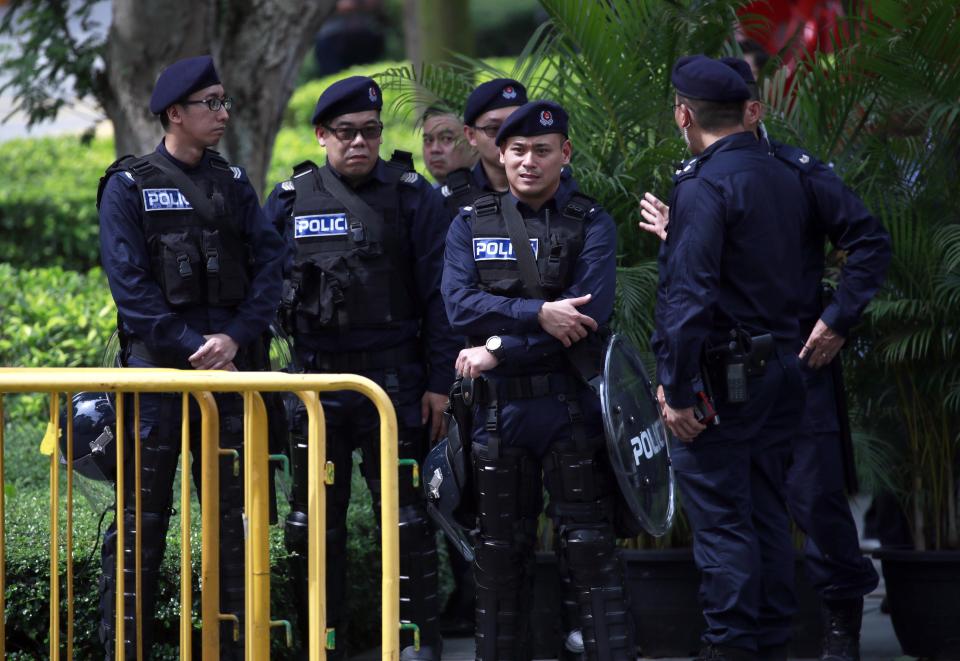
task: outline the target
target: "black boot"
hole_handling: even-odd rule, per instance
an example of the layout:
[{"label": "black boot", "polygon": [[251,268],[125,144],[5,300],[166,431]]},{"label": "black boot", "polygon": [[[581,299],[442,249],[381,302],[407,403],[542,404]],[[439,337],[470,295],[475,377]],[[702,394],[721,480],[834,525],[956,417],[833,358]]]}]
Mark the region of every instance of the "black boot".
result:
[{"label": "black boot", "polygon": [[755,661],[758,657],[752,651],[742,648],[720,645],[714,645],[710,644],[701,649],[694,661]]},{"label": "black boot", "polygon": [[822,608],[823,634],[821,661],[860,661],[859,645],[863,610],[863,598],[841,600],[824,600]]}]

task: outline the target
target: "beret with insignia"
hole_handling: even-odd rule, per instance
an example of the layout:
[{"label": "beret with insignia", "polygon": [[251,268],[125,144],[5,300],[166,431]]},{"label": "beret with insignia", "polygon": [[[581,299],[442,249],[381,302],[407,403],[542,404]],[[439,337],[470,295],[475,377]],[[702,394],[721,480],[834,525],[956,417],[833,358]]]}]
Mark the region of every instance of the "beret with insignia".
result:
[{"label": "beret with insignia", "polygon": [[508,138],[516,136],[533,136],[557,133],[567,136],[568,128],[568,116],[565,110],[558,104],[551,101],[540,100],[530,102],[520,107],[505,120],[496,137],[495,142],[498,147]]},{"label": "beret with insignia", "polygon": [[221,82],[214,66],[212,57],[207,55],[178,60],[162,71],[157,80],[152,93],[149,106],[150,112],[154,114],[160,114],[168,107],[184,99],[192,93]]},{"label": "beret with insignia", "polygon": [[679,94],[688,98],[724,103],[748,100],[750,93],[746,84],[738,73],[728,65],[703,55],[693,55],[679,58],[674,65],[671,76],[671,81]]},{"label": "beret with insignia", "polygon": [[467,99],[464,112],[464,123],[471,127],[479,116],[491,110],[506,107],[516,107],[527,103],[527,96],[525,87],[515,79],[498,78],[484,83],[476,87]]},{"label": "beret with insignia", "polygon": [[352,76],[335,82],[326,88],[318,99],[311,122],[315,126],[325,121],[345,114],[373,110],[380,111],[383,105],[381,89],[373,79],[365,76]]}]

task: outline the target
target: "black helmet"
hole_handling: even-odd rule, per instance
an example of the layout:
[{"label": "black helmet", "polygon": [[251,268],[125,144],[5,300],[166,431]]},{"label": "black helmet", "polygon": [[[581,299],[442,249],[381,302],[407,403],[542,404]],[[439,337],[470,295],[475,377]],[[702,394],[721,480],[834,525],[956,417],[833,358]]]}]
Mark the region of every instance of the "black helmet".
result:
[{"label": "black helmet", "polygon": [[[456,425],[451,421],[448,437],[439,442],[430,452],[423,463],[424,486],[427,512],[468,562],[473,562],[474,558],[472,535],[473,525],[464,525],[464,519],[470,518],[466,507],[461,507],[461,500],[470,500],[470,486],[466,481],[466,471]],[[459,452],[450,448],[460,448]]]},{"label": "black helmet", "polygon": [[[115,480],[116,452],[115,445],[116,415],[112,399],[108,394],[101,392],[81,392],[75,394],[72,399],[73,421],[73,466],[77,473],[95,481],[111,481]],[[60,449],[63,462],[67,457],[67,435],[65,431],[60,434]]]}]

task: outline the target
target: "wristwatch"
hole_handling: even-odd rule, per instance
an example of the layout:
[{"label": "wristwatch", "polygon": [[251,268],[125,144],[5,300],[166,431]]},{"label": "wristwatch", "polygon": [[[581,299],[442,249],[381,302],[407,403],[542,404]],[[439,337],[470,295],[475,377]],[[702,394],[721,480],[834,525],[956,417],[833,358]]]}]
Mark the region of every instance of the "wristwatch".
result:
[{"label": "wristwatch", "polygon": [[503,361],[504,357],[504,350],[501,337],[494,335],[488,338],[485,343],[485,349],[489,352],[499,361]]}]

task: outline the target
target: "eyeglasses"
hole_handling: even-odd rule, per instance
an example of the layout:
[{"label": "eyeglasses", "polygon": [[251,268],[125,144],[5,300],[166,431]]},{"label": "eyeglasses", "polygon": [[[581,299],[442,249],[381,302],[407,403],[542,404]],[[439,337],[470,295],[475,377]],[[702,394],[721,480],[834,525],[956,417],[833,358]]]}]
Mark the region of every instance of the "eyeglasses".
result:
[{"label": "eyeglasses", "polygon": [[213,112],[217,112],[222,108],[228,111],[233,107],[233,99],[228,97],[226,98],[214,98],[199,100],[182,101],[180,105],[186,105],[201,104],[206,105],[209,110]]},{"label": "eyeglasses", "polygon": [[378,138],[382,135],[383,127],[383,123],[379,122],[374,125],[366,125],[361,127],[345,126],[332,127],[328,126],[324,127],[331,132],[342,142],[353,142],[358,134],[362,135],[364,140],[372,140]]},{"label": "eyeglasses", "polygon": [[501,127],[501,124],[491,124],[484,126],[474,126],[473,128],[481,131],[489,138],[495,138]]}]

